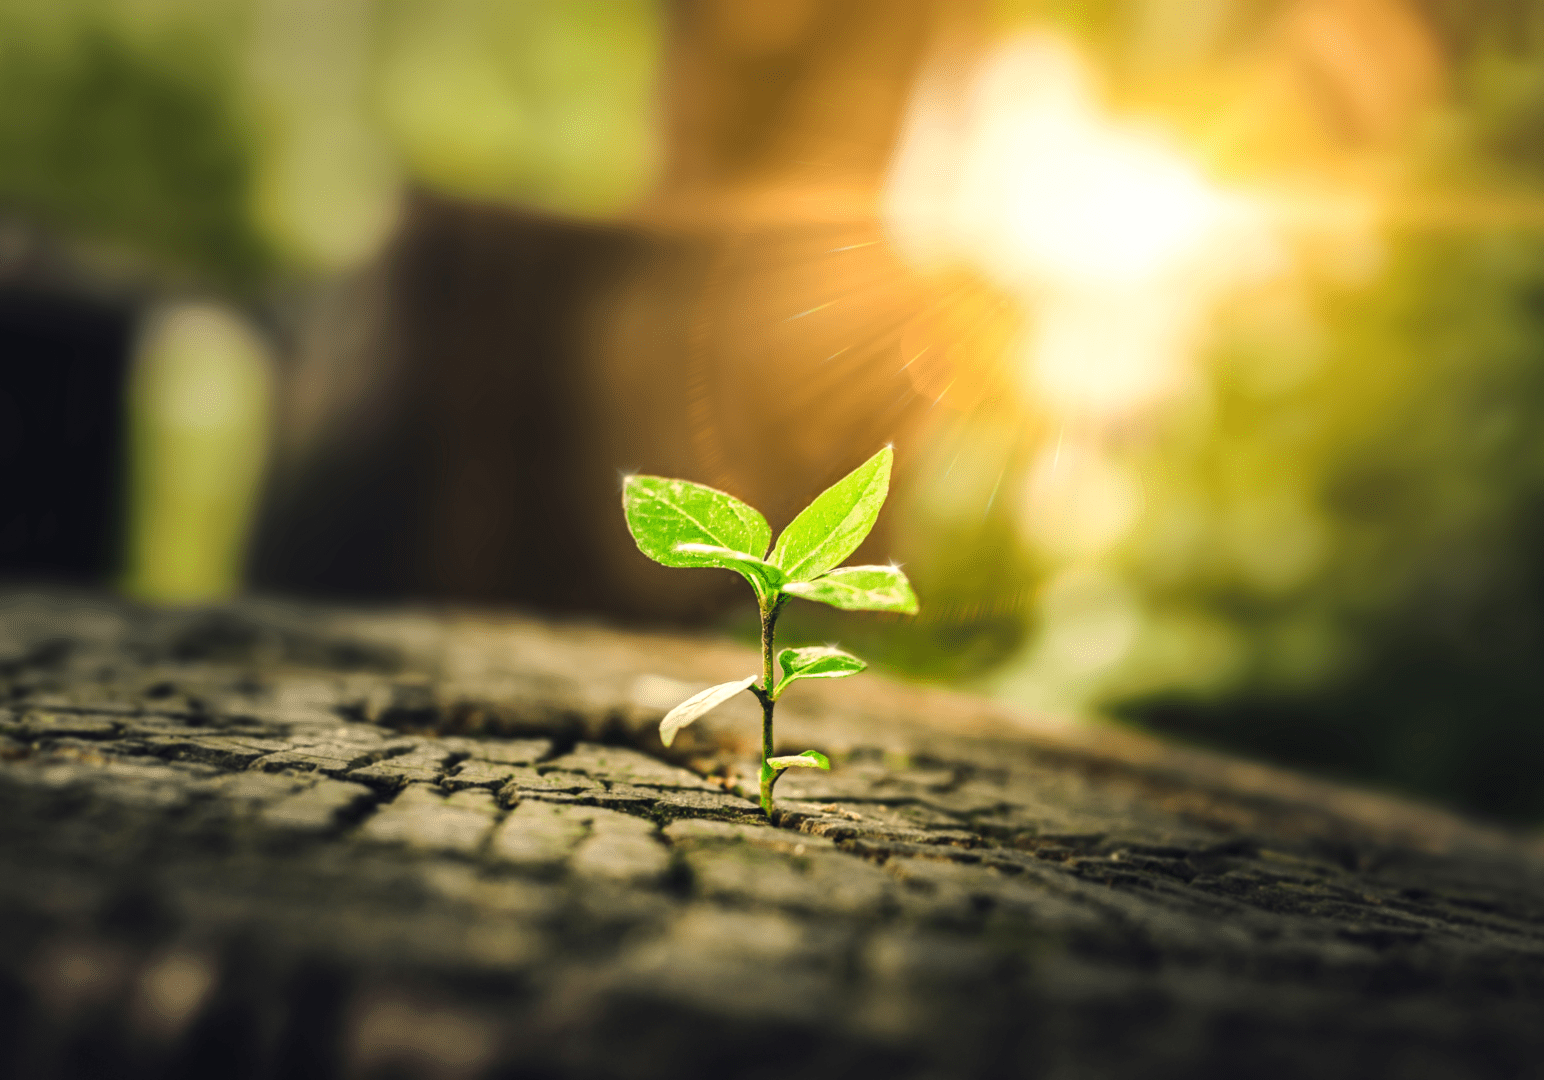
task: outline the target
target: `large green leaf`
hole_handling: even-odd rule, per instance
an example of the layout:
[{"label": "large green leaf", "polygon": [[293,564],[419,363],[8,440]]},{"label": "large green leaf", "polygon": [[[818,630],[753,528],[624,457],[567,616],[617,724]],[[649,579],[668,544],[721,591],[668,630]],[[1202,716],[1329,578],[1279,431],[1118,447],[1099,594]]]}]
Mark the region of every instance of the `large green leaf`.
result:
[{"label": "large green leaf", "polygon": [[678,552],[700,556],[711,561],[710,565],[731,569],[743,575],[751,584],[759,598],[769,598],[776,595],[785,580],[782,571],[754,555],[713,545],[688,543],[676,546]]},{"label": "large green leaf", "polygon": [[915,613],[918,609],[918,601],[906,576],[897,568],[889,566],[856,566],[837,569],[813,581],[789,583],[783,590],[797,596],[847,610],[871,610]]},{"label": "large green leaf", "polygon": [[682,545],[702,545],[747,554],[759,559],[765,554],[772,533],[761,513],[725,492],[683,480],[633,474],[625,479],[622,500],[628,527],[640,550],[654,561],[673,567],[709,567],[726,565],[721,558],[700,552],[679,550]]},{"label": "large green leaf", "polygon": [[767,758],[766,764],[778,770],[794,767],[817,768],[828,771],[830,767],[829,759],[818,751],[808,750],[796,755],[790,755]]},{"label": "large green leaf", "polygon": [[820,495],[786,527],[768,560],[781,569],[790,580],[801,581],[812,579],[837,566],[853,553],[870,531],[887,496],[893,456],[893,450],[887,446]]},{"label": "large green leaf", "polygon": [[757,676],[753,675],[742,680],[718,684],[694,695],[668,712],[660,724],[660,737],[665,746],[670,746],[679,730],[756,682]]},{"label": "large green leaf", "polygon": [[838,648],[827,646],[813,646],[796,649],[785,649],[778,658],[783,674],[782,679],[777,683],[772,696],[776,699],[789,683],[805,678],[833,678],[855,675],[867,667],[864,661]]}]

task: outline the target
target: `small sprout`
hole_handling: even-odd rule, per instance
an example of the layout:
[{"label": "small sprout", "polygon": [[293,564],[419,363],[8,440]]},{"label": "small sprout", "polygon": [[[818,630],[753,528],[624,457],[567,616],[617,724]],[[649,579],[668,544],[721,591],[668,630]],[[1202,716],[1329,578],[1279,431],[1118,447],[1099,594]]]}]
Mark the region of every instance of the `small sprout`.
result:
[{"label": "small sprout", "polygon": [[772,533],[764,517],[750,506],[721,491],[682,480],[632,474],[624,479],[622,500],[628,528],[642,552],[655,561],[672,567],[720,567],[743,575],[756,594],[761,619],[763,672],[737,681],[723,683],[700,692],[670,711],[660,723],[660,738],[668,747],[680,729],[745,689],[760,700],[763,713],[760,779],[761,807],[770,817],[773,807],[772,789],[789,767],[830,769],[829,759],[813,749],[794,755],[772,756],[774,705],[788,685],[801,679],[846,677],[864,670],[865,662],[831,645],[786,649],[776,656],[783,678],[774,681],[774,629],[779,610],[794,596],[849,610],[917,612],[918,601],[905,575],[895,566],[840,567],[868,535],[887,496],[894,451],[889,445],[817,497],[783,531],[769,553]]}]

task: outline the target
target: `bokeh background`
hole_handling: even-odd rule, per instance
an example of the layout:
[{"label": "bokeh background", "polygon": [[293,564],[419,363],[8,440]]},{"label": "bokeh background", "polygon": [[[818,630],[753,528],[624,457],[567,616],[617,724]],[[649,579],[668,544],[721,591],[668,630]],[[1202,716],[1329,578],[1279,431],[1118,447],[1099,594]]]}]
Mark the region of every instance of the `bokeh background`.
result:
[{"label": "bokeh background", "polygon": [[892,439],[899,455],[894,496],[864,556],[903,561],[925,603],[916,619],[859,618],[797,605],[784,617],[789,638],[838,639],[906,677],[958,685],[1051,713],[1144,727],[1529,823],[1544,821],[1544,7],[1536,0],[1079,0],[6,0],[0,15],[0,566],[7,578],[106,582],[153,603],[191,603],[254,590],[367,602],[456,602],[748,632],[753,614],[733,575],[668,572],[633,551],[616,504],[618,474],[642,469],[724,486],[784,522],[818,490]]}]

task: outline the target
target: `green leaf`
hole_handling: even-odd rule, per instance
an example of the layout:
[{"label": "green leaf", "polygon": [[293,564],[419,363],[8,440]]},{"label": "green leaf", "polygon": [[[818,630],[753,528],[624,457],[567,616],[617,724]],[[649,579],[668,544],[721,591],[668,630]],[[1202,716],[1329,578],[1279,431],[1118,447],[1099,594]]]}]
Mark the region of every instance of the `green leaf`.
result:
[{"label": "green leaf", "polygon": [[753,675],[745,679],[716,685],[694,695],[668,712],[660,723],[660,737],[665,746],[670,746],[679,730],[756,682],[757,676]]},{"label": "green leaf", "polygon": [[906,576],[898,568],[889,566],[856,566],[837,569],[813,581],[789,583],[783,590],[797,596],[847,610],[871,610],[915,613],[918,609],[918,601]]},{"label": "green leaf", "polygon": [[677,545],[677,552],[701,556],[712,561],[709,565],[717,566],[733,570],[741,574],[750,582],[758,597],[771,597],[778,592],[784,581],[782,571],[754,555],[713,545],[694,543]]},{"label": "green leaf", "polygon": [[814,750],[808,750],[796,755],[791,755],[767,758],[766,764],[781,770],[791,767],[817,768],[830,771],[830,762],[826,756]]},{"label": "green leaf", "polygon": [[789,683],[805,678],[837,678],[856,674],[867,668],[864,661],[842,650],[828,646],[816,646],[794,649],[786,649],[778,655],[783,677],[777,684],[772,695],[775,700]]},{"label": "green leaf", "polygon": [[810,580],[837,566],[854,552],[869,533],[887,496],[893,456],[893,450],[888,445],[862,465],[822,493],[785,528],[768,560],[793,581]]},{"label": "green leaf", "polygon": [[765,555],[771,535],[770,527],[758,511],[725,492],[683,480],[633,474],[625,479],[622,500],[628,527],[640,550],[654,561],[673,567],[704,567],[725,565],[714,557],[697,552],[678,550],[681,545],[698,544],[751,555],[758,559]]}]

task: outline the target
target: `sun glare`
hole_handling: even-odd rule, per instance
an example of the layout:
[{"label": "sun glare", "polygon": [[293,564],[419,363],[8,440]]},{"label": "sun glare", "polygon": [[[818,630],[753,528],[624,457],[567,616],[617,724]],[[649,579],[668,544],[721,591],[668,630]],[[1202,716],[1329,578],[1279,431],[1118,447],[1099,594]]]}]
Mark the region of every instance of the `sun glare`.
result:
[{"label": "sun glare", "polygon": [[1218,287],[1271,261],[1260,214],[1251,202],[1210,182],[1196,165],[1155,134],[1118,122],[1101,111],[1084,64],[1066,43],[1042,34],[1006,41],[962,76],[958,70],[941,64],[919,85],[886,191],[886,225],[902,253],[922,268],[965,264],[1023,300],[1033,316],[1021,371],[1029,395],[1063,411],[1115,416],[1146,404],[1172,389]]},{"label": "sun glare", "polygon": [[1025,153],[1015,199],[1006,217],[1006,237],[1029,268],[1041,276],[1098,284],[1139,282],[1160,275],[1193,254],[1215,229],[1225,207],[1194,170],[1155,147],[1068,122],[1040,124],[1039,154]]},{"label": "sun glare", "polygon": [[957,227],[977,245],[1000,276],[1017,283],[1049,281],[1087,285],[1128,285],[1164,274],[1195,255],[1227,216],[1227,200],[1187,161],[1150,136],[1116,126],[1097,112],[1082,68],[1069,50],[1048,39],[1025,39],[1008,46],[985,62],[970,96],[958,180],[951,200]]},{"label": "sun glare", "polygon": [[[1016,529],[1054,573],[1036,600],[1039,627],[1000,688],[1007,697],[1040,707],[1071,710],[1137,645],[1148,617],[1118,575],[1091,568],[1135,529],[1146,507],[1144,483],[1107,437],[1123,418],[1154,413],[1189,384],[1219,302],[1228,291],[1282,268],[1275,216],[1263,202],[1217,185],[1177,146],[1102,109],[1086,65],[1066,41],[1039,33],[1012,39],[967,62],[933,62],[916,89],[888,179],[884,207],[887,231],[904,259],[942,282],[953,282],[961,270],[991,285],[983,292],[1014,298],[1019,318],[1006,316],[962,290],[916,321],[902,340],[900,361],[919,392],[962,410],[992,399],[994,382],[964,361],[1014,382],[1026,406],[1021,421],[1032,464],[1011,497]],[[973,484],[956,477],[938,488],[970,492],[990,509],[1009,466],[1006,458],[985,464]],[[975,374],[975,387],[961,391],[961,372]]]}]

